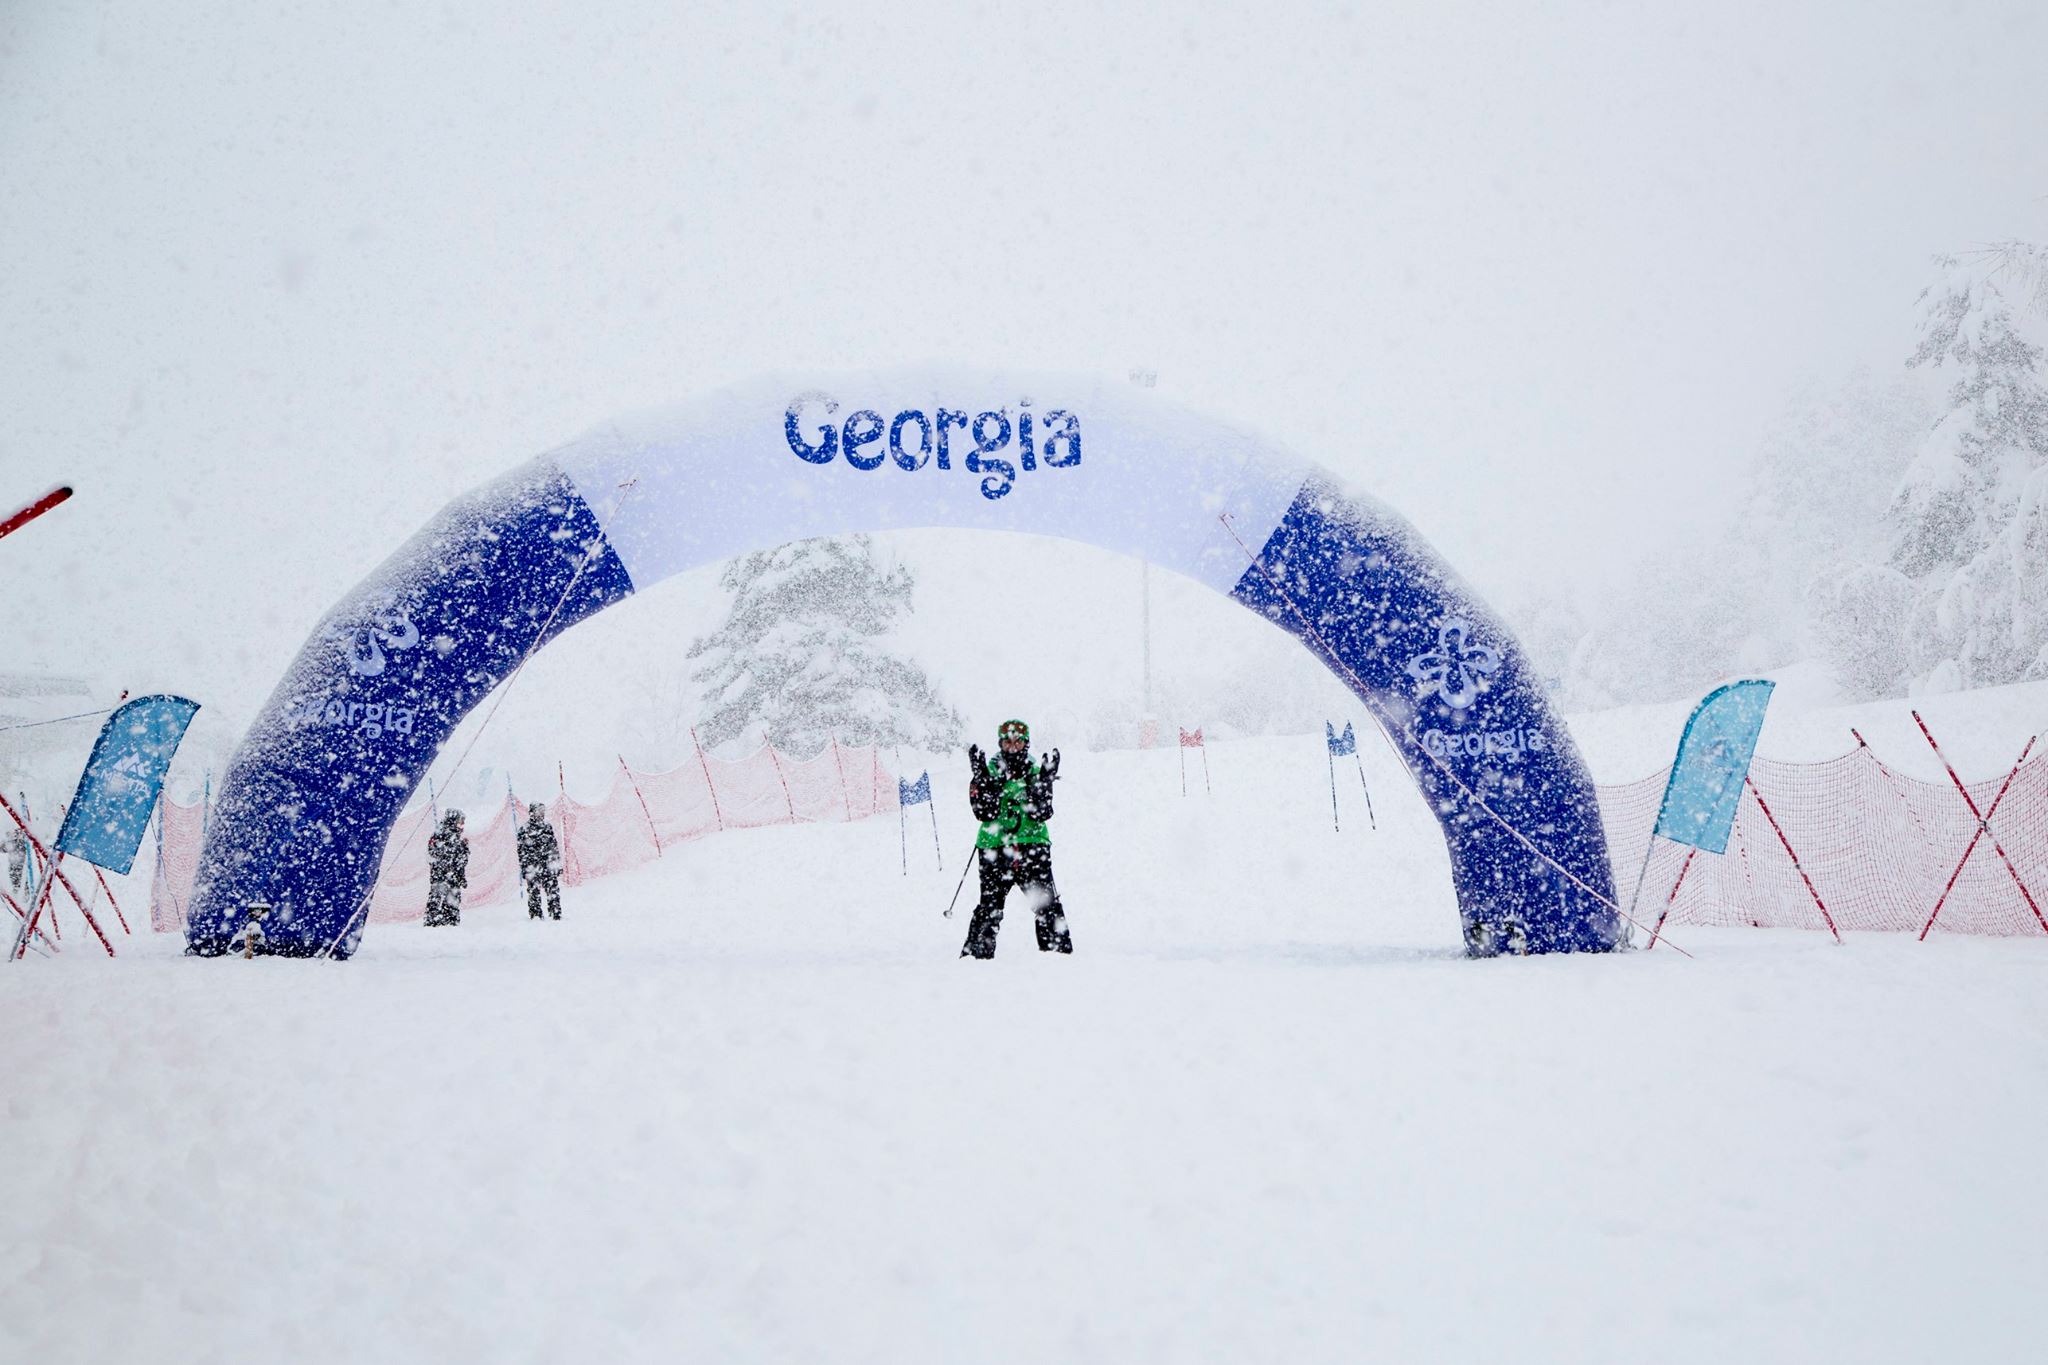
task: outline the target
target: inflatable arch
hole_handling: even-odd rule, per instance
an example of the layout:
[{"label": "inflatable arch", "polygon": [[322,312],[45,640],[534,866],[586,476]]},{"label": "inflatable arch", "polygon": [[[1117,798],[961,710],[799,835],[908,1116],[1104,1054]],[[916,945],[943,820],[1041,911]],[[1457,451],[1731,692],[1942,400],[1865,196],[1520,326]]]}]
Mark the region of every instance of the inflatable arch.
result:
[{"label": "inflatable arch", "polygon": [[1622,941],[1594,787],[1509,633],[1397,515],[1324,472],[1249,435],[1126,386],[1051,377],[895,372],[761,380],[604,427],[458,499],[329,612],[285,675],[234,756],[203,851],[188,923],[188,952],[228,953],[252,901],[270,904],[264,947],[282,955],[351,956],[392,824],[453,728],[536,647],[606,606],[690,567],[790,540],[860,530],[954,527],[1038,532],[1128,553],[1196,578],[1296,636],[1362,698],[1388,732],[1443,824],[1468,951],[1606,951]]}]

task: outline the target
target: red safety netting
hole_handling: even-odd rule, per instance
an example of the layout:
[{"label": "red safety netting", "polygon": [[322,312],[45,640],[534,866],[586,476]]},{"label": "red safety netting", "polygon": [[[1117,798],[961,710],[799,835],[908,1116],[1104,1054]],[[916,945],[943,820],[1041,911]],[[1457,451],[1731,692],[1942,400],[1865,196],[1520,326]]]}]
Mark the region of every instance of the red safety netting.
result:
[{"label": "red safety netting", "polygon": [[[1922,931],[1979,825],[1952,782],[1910,778],[1887,767],[1866,747],[1818,764],[1754,760],[1725,853],[1698,852],[1678,881],[1690,849],[1661,839],[1655,843],[1634,918],[1647,926],[1670,904],[1669,925],[1740,925],[1826,929],[1816,895],[1840,930]],[[2048,933],[1987,838],[1979,841],[1943,903],[1935,931],[2004,935]],[[2048,881],[2048,763],[2038,758],[2021,767],[1990,822],[1997,839],[2037,902]],[[1619,897],[1628,906],[1669,771],[1631,783],[1598,789]],[[2006,779],[2002,775],[1967,784],[1979,810],[1987,810]],[[1785,835],[1782,843],[1758,803],[1759,792]]]},{"label": "red safety netting", "polygon": [[[1979,825],[1953,784],[1899,775],[1866,748],[1818,764],[1754,760],[1725,854],[1698,853],[1661,839],[1652,850],[1634,918],[1647,927],[1669,906],[1668,924],[1826,928],[1816,894],[1839,929],[1921,932],[1939,900],[1936,931],[2004,935],[2048,933],[1988,837],[1969,847]],[[636,773],[621,764],[604,799],[589,804],[558,794],[547,805],[564,853],[564,881],[576,885],[644,864],[674,845],[723,830],[807,822],[859,820],[897,807],[898,783],[875,749],[833,745],[811,759],[795,761],[768,748],[736,761],[700,756],[666,773]],[[2048,759],[2033,759],[2018,770],[1991,820],[1992,833],[2037,902],[2048,887]],[[1628,905],[1669,770],[1634,782],[1598,788],[1618,894]],[[403,813],[394,828],[368,917],[373,923],[419,920],[425,911],[427,810],[422,806]],[[201,808],[164,801],[161,852],[152,886],[152,924],[161,931],[181,930],[200,852]],[[526,804],[508,799],[487,811],[470,810],[469,905],[492,904],[518,895],[514,832]],[[2006,780],[2002,774],[1967,785],[1980,810],[1989,810]],[[1785,834],[1782,843],[1756,799],[1759,791]]]},{"label": "red safety netting", "polygon": [[[810,759],[794,760],[768,747],[737,761],[701,755],[669,773],[638,773],[621,764],[602,800],[587,804],[559,792],[542,798],[563,851],[563,880],[573,886],[642,865],[685,841],[724,830],[804,823],[860,820],[897,807],[898,783],[874,746],[842,747],[835,742]],[[515,834],[530,799],[508,795],[485,810],[469,808],[465,824],[470,849],[464,905],[490,905],[520,895]],[[428,875],[426,844],[434,814],[426,805],[403,811],[392,830],[367,917],[370,923],[416,921],[424,917]],[[152,925],[161,932],[181,931],[196,875],[204,815],[200,804],[185,805],[166,798],[160,807],[161,849],[152,883]]]}]

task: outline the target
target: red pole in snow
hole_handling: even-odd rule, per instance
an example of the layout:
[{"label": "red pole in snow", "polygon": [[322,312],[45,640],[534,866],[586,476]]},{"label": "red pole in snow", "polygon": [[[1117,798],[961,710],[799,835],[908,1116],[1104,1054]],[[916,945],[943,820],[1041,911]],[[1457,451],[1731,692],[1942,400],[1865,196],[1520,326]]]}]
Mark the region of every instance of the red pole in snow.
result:
[{"label": "red pole in snow", "polygon": [[1699,850],[1697,846],[1693,846],[1689,850],[1667,899],[1666,905],[1660,913],[1645,950],[1653,949],[1675,901],[1676,894]]},{"label": "red pole in snow", "polygon": [[73,489],[67,485],[60,485],[7,516],[4,520],[0,520],[0,537],[4,537],[25,524],[69,499],[73,494]]},{"label": "red pole in snow", "polygon": [[854,817],[851,809],[850,794],[847,784],[839,747],[834,734],[831,738],[831,745],[842,790],[842,798],[847,820],[850,824]]},{"label": "red pole in snow", "polygon": [[1794,851],[1757,787],[1745,772],[1745,782],[1784,848],[1814,901],[1838,944],[1842,942],[1839,931]]},{"label": "red pole in snow", "polygon": [[656,848],[658,857],[662,856],[662,845],[650,811],[633,774],[622,756],[618,755],[620,764],[636,794],[643,811],[643,815],[647,822]]},{"label": "red pole in snow", "polygon": [[2023,764],[2035,741],[2031,737],[2018,760],[2009,772],[1990,806],[1979,819],[1978,825],[1937,901],[1917,941],[1924,941],[1934,924],[1970,855],[1988,829],[1988,820],[1996,811],[2012,781]]},{"label": "red pole in snow", "polygon": [[[53,883],[61,884],[77,905],[88,924],[99,938],[110,957],[115,955],[110,942],[93,917],[87,903],[61,869],[62,852],[53,856],[1,793],[0,806],[22,831],[35,854],[44,860],[46,871],[44,886],[46,894]],[[30,922],[33,933],[36,915],[32,913]],[[26,941],[25,937],[22,945],[25,951]]]},{"label": "red pole in snow", "polygon": [[779,760],[770,738],[764,728],[764,743],[770,756],[785,794],[786,807],[792,825],[797,822],[793,808],[793,802],[787,782],[780,765]]},{"label": "red pole in snow", "polygon": [[125,934],[132,936],[132,931],[129,927],[109,885],[105,881],[103,874],[99,868],[95,865],[95,875],[101,889],[107,894],[109,901],[117,916]]},{"label": "red pole in snow", "polygon": [[[0,900],[4,900],[9,908],[17,917],[25,923],[28,919],[28,912],[24,911],[13,897],[4,890],[0,890]],[[57,947],[45,933],[38,929],[36,936],[42,938],[44,944],[53,950]]]},{"label": "red pole in snow", "polygon": [[690,730],[701,768],[704,773],[713,804],[717,828],[723,830],[722,812],[717,799],[715,788],[704,752],[693,725]]},{"label": "red pole in snow", "polygon": [[[1997,804],[1995,799],[1990,811],[1980,812],[1969,792],[1941,750],[1917,711],[1911,711],[1914,720],[1944,765],[1946,771],[1971,813],[1978,820],[1978,827],[1964,856],[1965,861],[1980,837],[1988,836],[1995,851],[2044,931],[2048,933],[2048,921],[1987,823]],[[2037,737],[2031,738],[1998,794],[2000,800],[2036,741]],[[1950,881],[1951,887],[1962,869],[1960,862]],[[1923,929],[1921,939],[1925,938],[1927,929]],[[1927,928],[1931,928],[1933,921],[1932,915]],[[1945,888],[1942,899],[1948,895]],[[1936,914],[1941,905],[1937,902]]]}]

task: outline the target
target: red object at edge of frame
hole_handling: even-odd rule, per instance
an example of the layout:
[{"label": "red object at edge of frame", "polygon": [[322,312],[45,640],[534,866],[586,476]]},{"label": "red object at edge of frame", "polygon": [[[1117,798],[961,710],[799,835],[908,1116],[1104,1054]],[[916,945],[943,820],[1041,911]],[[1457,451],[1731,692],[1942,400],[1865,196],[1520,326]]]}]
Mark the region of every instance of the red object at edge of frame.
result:
[{"label": "red object at edge of frame", "polygon": [[30,521],[67,500],[74,494],[70,485],[60,485],[8,516],[4,521],[0,521],[0,538],[5,536]]}]

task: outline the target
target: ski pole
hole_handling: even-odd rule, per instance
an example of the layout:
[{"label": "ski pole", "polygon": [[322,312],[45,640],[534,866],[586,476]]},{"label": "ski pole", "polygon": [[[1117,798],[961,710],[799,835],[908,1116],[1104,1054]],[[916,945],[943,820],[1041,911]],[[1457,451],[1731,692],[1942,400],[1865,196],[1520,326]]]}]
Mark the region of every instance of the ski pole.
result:
[{"label": "ski pole", "polygon": [[951,901],[942,916],[951,919],[956,904],[964,884],[968,869],[973,865],[977,850],[971,848],[969,856],[963,866],[962,872]]}]

